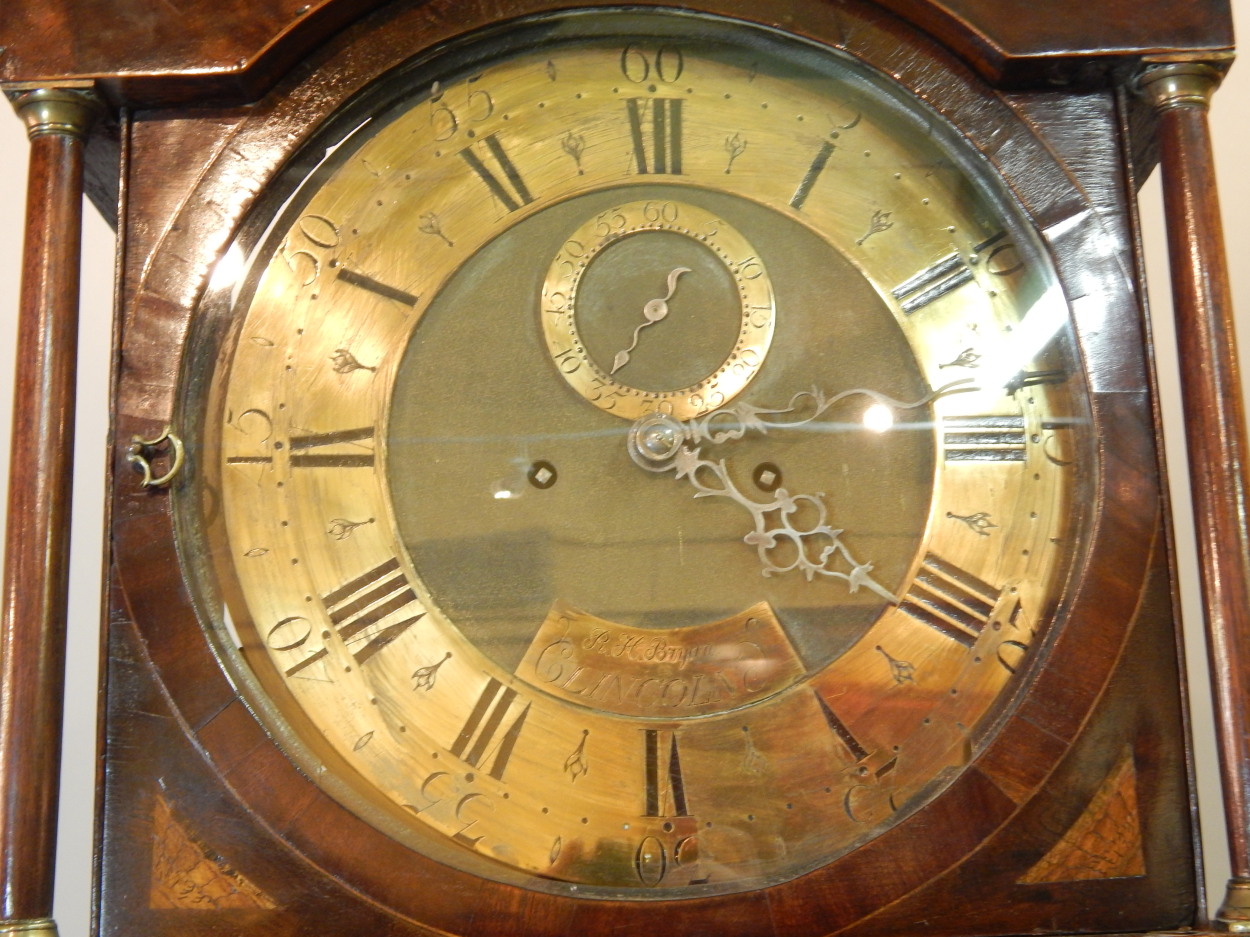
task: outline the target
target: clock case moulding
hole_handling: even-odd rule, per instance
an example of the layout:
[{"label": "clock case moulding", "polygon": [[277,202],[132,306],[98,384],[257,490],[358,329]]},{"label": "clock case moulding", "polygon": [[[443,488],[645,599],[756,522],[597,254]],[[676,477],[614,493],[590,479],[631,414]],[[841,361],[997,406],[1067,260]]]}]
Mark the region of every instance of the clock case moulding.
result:
[{"label": "clock case moulding", "polygon": [[[1123,532],[1091,562],[1088,607],[1123,621],[1120,627],[1093,632],[1081,669],[1041,675],[1009,718],[1012,731],[1035,735],[1037,758],[996,764],[994,746],[953,789],[898,829],[915,840],[908,864],[872,845],[848,859],[856,888],[816,895],[786,886],[755,895],[677,902],[665,908],[570,902],[445,874],[348,813],[287,761],[235,691],[203,638],[177,564],[168,496],[139,489],[122,445],[114,447],[99,875],[101,932],[146,934],[422,932],[410,917],[465,934],[579,932],[607,928],[621,914],[637,914],[636,928],[735,933],[1004,934],[1036,930],[1128,932],[1194,925],[1202,919],[1192,788],[1176,637],[1174,586],[1143,304],[1133,193],[1154,162],[1151,112],[1121,82],[1147,55],[1177,47],[1222,62],[1232,41],[1220,28],[1226,14],[1180,16],[1172,3],[1154,35],[1117,34],[1126,47],[1037,32],[986,11],[986,22],[1016,36],[975,28],[977,7],[898,1],[887,5],[949,44],[965,62],[875,7],[844,5],[900,41],[872,52],[943,110],[941,75],[969,68],[1011,87],[999,96],[985,89],[985,116],[1006,106],[1019,122],[999,127],[989,115],[964,127],[1044,230],[1082,199],[1096,217],[1102,260],[1088,256],[1089,237],[1057,238],[1050,244],[1070,292],[1078,274],[1109,273],[1104,330],[1081,329],[1081,348],[1091,367],[1095,412],[1116,457],[1103,471],[1121,494],[1106,521]],[[3,80],[50,74],[92,80],[123,109],[88,144],[92,198],[116,218],[121,239],[116,440],[159,436],[175,407],[181,345],[214,261],[265,182],[314,127],[364,86],[420,49],[498,19],[495,5],[453,3],[387,6],[348,26],[362,5],[323,3],[288,18],[235,13],[268,38],[240,51],[241,32],[228,30],[188,56],[209,66],[196,76],[161,42],[137,43],[138,68],[121,68],[89,40],[73,62],[34,42],[0,63]],[[1045,855],[1062,855],[1064,836],[1109,829],[1128,854],[1116,872],[1110,859],[1060,874],[1034,873]],[[789,3],[783,29],[854,45],[837,3]],[[770,19],[747,5],[724,1],[704,8],[751,21]],[[510,15],[543,12],[549,4],[527,0],[507,5]],[[1046,173],[1029,173],[1026,154],[1047,151]],[[14,2],[10,23],[46,14]],[[1075,16],[1045,18],[1055,31],[1083,20]],[[1076,627],[1055,636],[1057,642],[1087,640]],[[1128,801],[1133,809],[1116,816],[1105,804]],[[142,36],[161,37],[170,25],[155,23]],[[963,99],[955,109],[974,116],[976,100]]]}]

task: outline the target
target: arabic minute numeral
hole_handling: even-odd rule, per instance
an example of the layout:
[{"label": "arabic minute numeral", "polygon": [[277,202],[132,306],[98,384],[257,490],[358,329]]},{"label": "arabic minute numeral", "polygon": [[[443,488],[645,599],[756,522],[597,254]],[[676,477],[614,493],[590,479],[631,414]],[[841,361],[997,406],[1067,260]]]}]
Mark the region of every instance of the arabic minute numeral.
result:
[{"label": "arabic minute numeral", "polygon": [[[1018,596],[1013,596],[1010,604],[1005,611],[994,623],[994,628],[1004,636],[995,649],[995,661],[1013,676],[1023,664],[1028,653],[1035,633],[1033,625],[1026,614]],[[1003,630],[1001,622],[1005,618],[1008,628]]]},{"label": "arabic minute numeral", "polygon": [[435,141],[444,142],[456,136],[464,123],[479,123],[488,119],[494,114],[495,104],[490,92],[480,89],[472,89],[465,97],[462,103],[453,108],[447,99],[446,92],[439,91],[430,98],[430,125],[435,131]]},{"label": "arabic minute numeral", "polygon": [[338,247],[340,242],[340,232],[337,224],[323,215],[308,214],[301,217],[293,227],[279,250],[279,254],[293,274],[304,277],[299,285],[306,288],[320,277],[324,253]]},{"label": "arabic minute numeral", "polygon": [[622,50],[619,63],[621,75],[634,84],[643,84],[650,80],[663,84],[670,84],[679,80],[684,72],[684,56],[680,48],[669,46],[661,46],[652,51],[630,44]]},{"label": "arabic minute numeral", "polygon": [[974,256],[984,255],[983,268],[992,275],[999,277],[1008,277],[1022,270],[1025,264],[1019,257],[1015,243],[1006,240],[1007,232],[1001,231],[973,247]]}]

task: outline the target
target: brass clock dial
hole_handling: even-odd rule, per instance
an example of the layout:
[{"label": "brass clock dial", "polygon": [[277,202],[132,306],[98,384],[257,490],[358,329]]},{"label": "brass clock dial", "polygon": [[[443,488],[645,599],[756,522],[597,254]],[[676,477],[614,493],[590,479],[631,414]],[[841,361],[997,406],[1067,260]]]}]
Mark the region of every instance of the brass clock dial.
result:
[{"label": "brass clock dial", "polygon": [[578,898],[666,898],[746,892],[821,868],[932,803],[980,751],[1041,657],[1087,532],[1080,464],[1091,452],[1087,393],[1053,266],[1017,205],[942,118],[857,61],[764,32],[691,16],[604,13],[560,17],[489,36],[459,51],[460,71],[421,61],[388,80],[386,104],[344,114],[237,249],[248,262],[204,401],[200,503],[211,505],[213,563],[225,610],[213,633],[256,707],[309,774],[390,836],[442,862],[493,879]]}]

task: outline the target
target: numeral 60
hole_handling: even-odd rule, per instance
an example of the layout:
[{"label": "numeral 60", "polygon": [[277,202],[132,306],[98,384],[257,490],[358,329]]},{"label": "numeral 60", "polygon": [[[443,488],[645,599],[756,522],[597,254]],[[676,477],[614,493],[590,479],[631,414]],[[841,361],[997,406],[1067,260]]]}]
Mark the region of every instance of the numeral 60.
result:
[{"label": "numeral 60", "polygon": [[684,70],[684,59],[680,49],[668,46],[660,46],[653,55],[631,44],[622,49],[620,61],[620,71],[629,81],[640,84],[648,81],[653,73],[658,81],[667,84],[679,80]]}]

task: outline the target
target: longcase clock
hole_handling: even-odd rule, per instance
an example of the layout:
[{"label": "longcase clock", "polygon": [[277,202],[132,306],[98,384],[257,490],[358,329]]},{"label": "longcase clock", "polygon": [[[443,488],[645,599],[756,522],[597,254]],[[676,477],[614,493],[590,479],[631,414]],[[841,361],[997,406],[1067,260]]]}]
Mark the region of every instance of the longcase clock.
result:
[{"label": "longcase clock", "polygon": [[[751,935],[1125,933],[1204,927],[1174,569],[1133,192],[1161,155],[1168,168],[1191,431],[1209,632],[1217,661],[1234,876],[1214,926],[1244,926],[1244,661],[1243,440],[1219,236],[1205,170],[1204,106],[1232,54],[1227,8],[1213,2],[1120,23],[1114,3],[1064,17],[957,4],[800,1],[766,12],[731,0],[690,5],[509,3],[315,4],[285,11],[200,11],[195,26],[153,17],[127,50],[107,33],[70,51],[45,42],[51,12],[12,13],[0,73],[31,130],[36,188],[22,377],[40,408],[14,446],[37,468],[17,476],[10,516],[38,516],[40,535],[10,536],[3,757],[15,785],[55,766],[63,576],[57,555],[73,314],[60,290],[72,255],[73,205],[83,184],[117,215],[120,249],[97,880],[99,933],[559,934],[619,931]],[[47,803],[4,813],[7,927],[15,933],[51,933]]]}]

